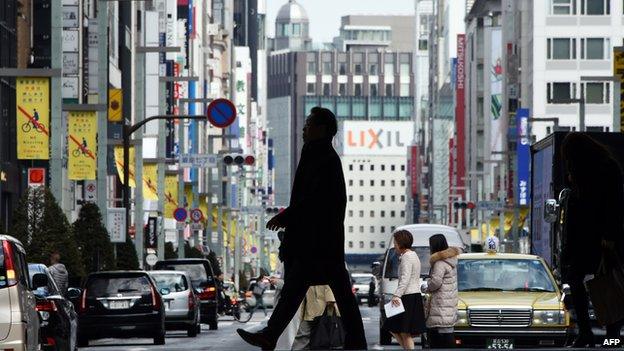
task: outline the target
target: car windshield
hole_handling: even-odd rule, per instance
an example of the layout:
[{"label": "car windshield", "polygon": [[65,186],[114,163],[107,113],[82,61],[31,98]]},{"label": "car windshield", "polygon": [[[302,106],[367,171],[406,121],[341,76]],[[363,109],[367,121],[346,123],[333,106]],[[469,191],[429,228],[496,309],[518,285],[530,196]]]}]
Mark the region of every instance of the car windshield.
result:
[{"label": "car windshield", "polygon": [[141,295],[151,292],[150,284],[148,278],[144,276],[137,276],[133,277],[98,277],[91,280],[87,288],[87,295],[90,297],[97,297],[116,296],[120,294],[123,296],[128,295]]},{"label": "car windshield", "polygon": [[370,283],[371,279],[371,277],[369,276],[355,276],[357,277],[353,277],[354,283],[355,284],[362,285],[366,285]]},{"label": "car windshield", "polygon": [[555,288],[552,279],[543,263],[539,260],[533,259],[514,260],[508,259],[464,259],[459,261],[458,266],[458,291],[514,291],[537,292],[554,292]]},{"label": "car windshield", "polygon": [[[385,268],[385,272],[384,276],[388,279],[394,279],[398,278],[399,256],[396,252],[394,248],[388,249],[388,259]],[[430,266],[429,262],[430,256],[430,250],[428,246],[424,247],[420,246],[418,247],[412,247],[412,249],[417,255],[420,261],[421,265],[421,275],[423,276],[429,274]]]},{"label": "car windshield", "polygon": [[193,288],[202,288],[208,278],[205,267],[202,263],[190,264],[174,264],[168,263],[160,269],[169,270],[185,271],[188,274],[192,284]]},{"label": "car windshield", "polygon": [[186,279],[183,275],[177,274],[153,274],[152,276],[156,282],[158,288],[161,289],[165,288],[172,292],[179,292],[184,291],[188,289],[188,285],[187,284]]}]

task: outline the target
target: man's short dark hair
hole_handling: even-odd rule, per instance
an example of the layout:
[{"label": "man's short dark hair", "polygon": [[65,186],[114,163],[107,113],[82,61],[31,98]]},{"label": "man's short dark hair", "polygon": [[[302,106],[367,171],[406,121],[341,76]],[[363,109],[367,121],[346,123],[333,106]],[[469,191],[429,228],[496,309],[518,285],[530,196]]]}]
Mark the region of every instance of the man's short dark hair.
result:
[{"label": "man's short dark hair", "polygon": [[318,126],[318,125],[322,125],[326,126],[328,134],[334,137],[337,133],[337,122],[336,118],[334,114],[331,110],[317,106],[312,108],[310,117],[314,124]]},{"label": "man's short dark hair", "polygon": [[409,231],[405,230],[399,230],[393,234],[394,240],[401,249],[409,249],[412,247],[413,241],[413,237],[411,233]]}]

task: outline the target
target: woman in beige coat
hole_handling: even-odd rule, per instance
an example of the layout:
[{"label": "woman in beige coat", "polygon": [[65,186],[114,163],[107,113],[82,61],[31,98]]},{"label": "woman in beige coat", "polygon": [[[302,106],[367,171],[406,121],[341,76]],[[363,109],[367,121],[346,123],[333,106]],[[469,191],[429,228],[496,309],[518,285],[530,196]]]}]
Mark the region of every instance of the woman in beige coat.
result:
[{"label": "woman in beige coat", "polygon": [[452,348],[455,344],[453,329],[457,319],[458,290],[457,279],[457,270],[458,256],[462,251],[457,248],[448,246],[445,236],[441,234],[436,234],[429,238],[431,255],[430,260],[431,269],[430,272],[430,277],[424,285],[423,292],[430,294],[426,310],[426,324],[428,331],[428,337],[431,348]]}]

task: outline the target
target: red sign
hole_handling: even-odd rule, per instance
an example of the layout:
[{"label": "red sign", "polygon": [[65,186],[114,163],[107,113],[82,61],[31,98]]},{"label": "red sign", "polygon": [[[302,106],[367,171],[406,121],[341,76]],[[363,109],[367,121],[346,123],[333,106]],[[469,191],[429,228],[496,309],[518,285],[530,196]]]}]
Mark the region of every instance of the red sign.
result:
[{"label": "red sign", "polygon": [[[465,34],[458,34],[457,39],[457,50],[456,87],[455,130],[455,140],[454,144],[455,148],[455,164],[454,168],[455,178],[448,179],[458,187],[464,187],[465,167],[465,81]],[[456,192],[463,194],[463,190]]]},{"label": "red sign", "polygon": [[45,168],[29,168],[28,171],[28,186],[45,186],[46,170]]},{"label": "red sign", "polygon": [[420,160],[419,149],[417,145],[412,145],[411,148],[410,171],[411,179],[411,189],[412,197],[416,197],[418,193],[419,187]]}]

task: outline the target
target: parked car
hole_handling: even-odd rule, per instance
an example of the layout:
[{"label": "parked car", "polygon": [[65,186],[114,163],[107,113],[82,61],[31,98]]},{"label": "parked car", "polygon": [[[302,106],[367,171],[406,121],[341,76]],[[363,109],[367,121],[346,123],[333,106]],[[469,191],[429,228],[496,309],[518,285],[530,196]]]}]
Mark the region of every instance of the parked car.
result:
[{"label": "parked car", "polygon": [[165,310],[161,294],[158,290],[154,281],[145,271],[112,271],[92,273],[88,276],[81,296],[78,314],[79,318],[78,329],[78,347],[88,346],[89,340],[112,337],[119,338],[126,338],[141,337],[154,339],[154,344],[161,345],[165,344]]},{"label": "parked car", "polygon": [[200,302],[191,285],[191,280],[186,272],[176,271],[151,271],[149,273],[155,281],[157,286],[163,297],[163,301],[165,309],[165,325],[167,330],[186,330],[189,337],[195,337],[201,332],[200,317]]},{"label": "parked car", "polygon": [[373,274],[369,273],[352,273],[351,278],[353,282],[353,287],[355,291],[358,303],[362,304],[364,300],[368,301],[369,296],[369,292],[371,279],[375,279],[374,278]]},{"label": "parked car", "polygon": [[218,329],[218,321],[217,306],[218,306],[216,281],[210,261],[206,259],[190,258],[192,259],[171,259],[157,262],[154,267],[154,270],[169,270],[182,271],[187,273],[191,280],[191,285],[198,295],[200,302],[200,316],[201,322],[209,325],[209,329],[214,330]]},{"label": "parked car", "polygon": [[[385,321],[385,317],[384,304],[390,300],[392,295],[398,287],[398,276],[399,256],[395,251],[394,247],[393,232],[388,241],[389,244],[382,261],[373,263],[373,272],[376,276],[379,284],[378,288],[380,300],[379,304],[380,312],[380,345],[388,345],[391,343],[391,334],[386,330],[382,328]],[[394,232],[401,230],[407,230],[412,234],[413,238],[412,250],[416,252],[420,260],[421,266],[421,277],[425,277],[429,274],[430,266],[430,257],[429,238],[435,234],[442,234],[445,236],[449,246],[453,246],[466,250],[467,247],[457,229],[449,226],[434,224],[412,224],[399,227]]]},{"label": "parked car", "polygon": [[[45,281],[47,285],[38,287],[34,292],[36,299],[36,309],[39,314],[40,320],[40,340],[44,349],[51,350],[65,350],[72,351],[76,349],[77,343],[77,314],[75,311],[74,306],[69,299],[62,295],[47,267],[43,264],[28,263],[31,284],[36,280]],[[79,296],[80,291],[75,289],[69,289],[66,296]]]},{"label": "parked car", "polygon": [[47,284],[38,278],[31,284],[29,277],[28,267],[26,259],[26,253],[20,241],[10,236],[0,234],[0,349],[11,349],[17,351],[38,349],[39,343],[39,318],[36,308],[36,299],[32,290]]}]

